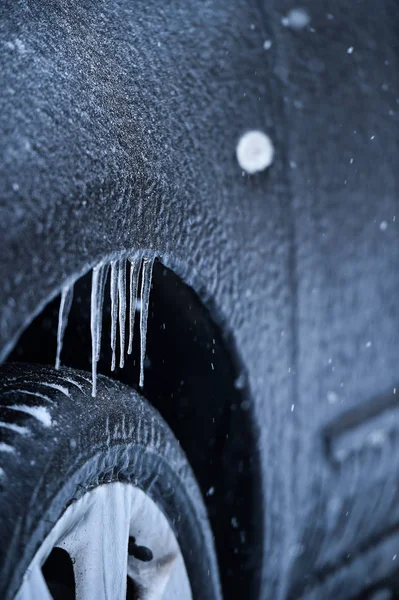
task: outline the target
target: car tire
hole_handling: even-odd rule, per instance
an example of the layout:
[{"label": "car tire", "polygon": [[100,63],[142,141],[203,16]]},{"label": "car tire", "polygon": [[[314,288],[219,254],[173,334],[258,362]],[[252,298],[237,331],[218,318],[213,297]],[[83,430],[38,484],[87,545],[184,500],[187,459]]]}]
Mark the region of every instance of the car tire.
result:
[{"label": "car tire", "polygon": [[[1,463],[0,528],[3,538],[0,551],[0,596],[6,600],[14,598],[30,571],[35,555],[70,507],[97,490],[116,484],[137,488],[152,500],[165,516],[175,535],[182,554],[193,598],[221,599],[218,570],[212,535],[199,489],[187,460],[173,434],[157,412],[134,389],[102,376],[98,378],[97,398],[91,398],[91,379],[85,372],[64,368],[60,370],[42,366],[10,363],[1,367],[0,393],[2,401],[0,437]],[[52,581],[52,589],[58,586],[57,581]],[[118,512],[109,512],[118,520]]]}]

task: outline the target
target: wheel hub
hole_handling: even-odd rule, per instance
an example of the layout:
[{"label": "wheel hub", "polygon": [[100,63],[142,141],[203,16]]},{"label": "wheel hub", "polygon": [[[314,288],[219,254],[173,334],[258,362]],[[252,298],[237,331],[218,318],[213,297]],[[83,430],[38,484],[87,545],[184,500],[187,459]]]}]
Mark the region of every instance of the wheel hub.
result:
[{"label": "wheel hub", "polygon": [[193,600],[183,558],[175,535],[165,516],[150,497],[133,485],[116,482],[100,486],[84,495],[68,507],[39,549],[25,575],[23,583],[15,600],[51,599],[55,597],[53,587],[57,579],[57,573],[43,573],[43,565],[54,548],[60,548],[67,552],[73,563],[75,595],[76,600],[124,600],[128,598],[144,600]]}]

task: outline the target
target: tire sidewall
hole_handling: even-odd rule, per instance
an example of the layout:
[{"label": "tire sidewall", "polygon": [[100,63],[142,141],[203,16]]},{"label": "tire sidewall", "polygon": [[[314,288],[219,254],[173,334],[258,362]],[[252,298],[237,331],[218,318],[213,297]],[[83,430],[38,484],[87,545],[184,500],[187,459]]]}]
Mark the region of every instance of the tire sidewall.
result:
[{"label": "tire sidewall", "polygon": [[[71,402],[61,402],[52,406],[52,417],[57,429],[40,438],[39,431],[33,432],[29,440],[21,440],[25,447],[20,449],[7,486],[3,491],[2,525],[11,543],[2,553],[1,598],[11,600],[19,589],[25,572],[39,547],[69,505],[100,485],[121,482],[139,487],[155,502],[165,515],[175,533],[182,552],[194,597],[220,598],[218,572],[211,534],[204,505],[199,490],[187,461],[177,442],[157,412],[135,392],[116,382],[109,382],[104,378],[100,378],[99,394],[93,402],[83,394],[75,394]],[[20,502],[16,502],[17,489],[24,477],[24,494]],[[31,469],[27,477],[27,462]],[[29,461],[25,460],[30,456],[35,456]]]}]

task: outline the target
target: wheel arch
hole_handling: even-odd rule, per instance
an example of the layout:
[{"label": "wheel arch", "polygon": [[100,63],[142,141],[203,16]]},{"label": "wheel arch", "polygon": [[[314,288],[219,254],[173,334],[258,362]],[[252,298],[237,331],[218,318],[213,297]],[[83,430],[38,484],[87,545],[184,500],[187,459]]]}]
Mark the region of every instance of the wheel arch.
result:
[{"label": "wheel arch", "polygon": [[[154,264],[149,313],[147,351],[149,365],[146,370],[144,396],[157,408],[180,442],[198,479],[209,513],[215,536],[226,597],[238,589],[249,598],[258,596],[263,555],[262,536],[265,506],[262,500],[262,479],[259,432],[248,382],[248,374],[235,342],[234,332],[228,329],[228,318],[217,305],[198,272],[192,272],[171,253],[158,258]],[[55,357],[56,329],[60,290],[69,282],[75,281],[75,299],[65,336],[63,362],[68,367],[90,370],[90,300],[91,269],[72,276],[52,291],[47,303],[42,303],[28,319],[29,323],[8,356],[9,361],[37,362],[51,365]],[[99,372],[136,387],[138,382],[138,329],[135,333],[136,347],[132,357],[135,367],[128,362],[124,369],[112,374],[109,368],[110,355],[103,338],[103,354],[99,364]],[[109,307],[105,306],[103,326],[106,338],[110,325]],[[120,252],[102,258],[101,262],[120,258]],[[143,254],[147,256],[156,254],[147,250]]]}]

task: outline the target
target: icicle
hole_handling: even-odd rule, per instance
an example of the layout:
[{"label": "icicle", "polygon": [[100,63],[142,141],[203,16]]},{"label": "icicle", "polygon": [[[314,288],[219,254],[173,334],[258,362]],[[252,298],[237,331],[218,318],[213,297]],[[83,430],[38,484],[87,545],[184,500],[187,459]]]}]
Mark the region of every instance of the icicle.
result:
[{"label": "icicle", "polygon": [[99,319],[98,310],[98,298],[99,278],[100,276],[98,267],[95,267],[92,272],[91,306],[90,322],[92,350],[92,397],[96,397],[97,369],[97,359],[98,347],[100,344],[98,338],[98,323]]},{"label": "icicle", "polygon": [[135,315],[137,303],[137,298],[139,275],[141,264],[141,256],[129,259],[130,261],[130,292],[129,315],[129,335],[128,354],[132,354],[133,344]]},{"label": "icicle", "polygon": [[111,261],[111,279],[110,284],[111,306],[111,341],[112,357],[111,370],[114,371],[116,363],[116,341],[117,331],[118,309],[118,281],[119,261]]},{"label": "icicle", "polygon": [[73,284],[69,286],[65,286],[62,290],[60,304],[58,321],[57,338],[57,346],[55,368],[58,369],[60,368],[60,359],[63,343],[64,335],[73,298]]},{"label": "icicle", "polygon": [[102,319],[105,286],[109,267],[109,264],[94,267],[92,275],[91,306],[91,317],[90,321],[91,327],[92,353],[92,396],[96,397],[97,369],[97,363],[100,357],[101,347]]},{"label": "icicle", "polygon": [[104,305],[105,289],[109,268],[109,263],[108,263],[101,266],[100,269],[101,273],[99,293],[98,304],[99,317],[98,332],[98,342],[96,358],[98,363],[99,358],[100,360],[101,344],[102,323],[103,305]]},{"label": "icicle", "polygon": [[126,259],[124,258],[119,261],[118,280],[119,313],[119,322],[120,344],[120,368],[124,367],[125,339],[126,306]]},{"label": "icicle", "polygon": [[141,295],[140,329],[140,371],[139,386],[144,387],[144,364],[146,349],[147,322],[148,318],[149,300],[151,285],[153,262],[154,264],[154,258],[145,257],[143,260],[142,274]]}]

